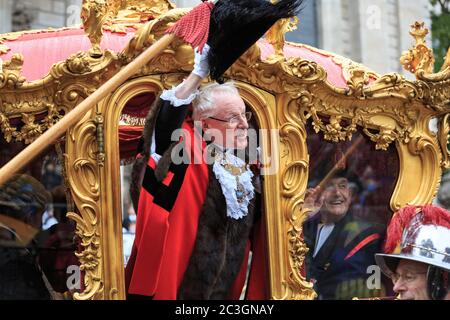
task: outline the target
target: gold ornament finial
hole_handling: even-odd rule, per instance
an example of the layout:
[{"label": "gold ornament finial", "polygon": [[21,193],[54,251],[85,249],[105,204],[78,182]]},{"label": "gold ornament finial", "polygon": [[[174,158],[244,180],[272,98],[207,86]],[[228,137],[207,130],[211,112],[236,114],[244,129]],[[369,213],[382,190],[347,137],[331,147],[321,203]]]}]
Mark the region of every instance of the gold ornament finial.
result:
[{"label": "gold ornament finial", "polygon": [[284,57],[283,49],[285,44],[285,34],[292,31],[296,30],[299,22],[299,17],[292,17],[290,18],[280,19],[267,31],[266,36],[267,41],[273,46],[275,50],[275,54],[269,59]]},{"label": "gold ornament finial", "polygon": [[429,33],[429,30],[425,26],[424,22],[415,22],[411,27],[410,35],[414,37],[416,43],[415,43],[414,47],[403,53],[400,59],[401,64],[403,65],[404,69],[416,75],[416,77],[419,73],[426,74],[432,74],[435,60],[433,54],[433,50],[429,48],[426,44],[426,37]]},{"label": "gold ornament finial", "polygon": [[102,30],[104,22],[108,19],[108,3],[104,0],[83,0],[81,14],[81,18],[83,25],[84,29],[88,36],[92,45],[92,47],[89,52],[92,57],[101,57],[103,54],[100,45],[103,34],[103,30]]},{"label": "gold ornament finial", "polygon": [[[292,31],[296,30],[299,23],[299,17],[289,17],[291,18],[280,19],[266,32],[265,37],[269,43],[274,47],[275,53],[268,58],[268,60],[278,60],[284,58],[284,53],[283,51],[285,43],[285,34]],[[271,3],[277,3],[279,0],[271,0]]]},{"label": "gold ornament finial", "polygon": [[415,23],[411,25],[411,29],[410,34],[415,38],[416,44],[417,45],[421,44],[426,45],[426,41],[425,39],[428,34],[429,34],[429,30],[425,27],[425,23],[416,21]]}]

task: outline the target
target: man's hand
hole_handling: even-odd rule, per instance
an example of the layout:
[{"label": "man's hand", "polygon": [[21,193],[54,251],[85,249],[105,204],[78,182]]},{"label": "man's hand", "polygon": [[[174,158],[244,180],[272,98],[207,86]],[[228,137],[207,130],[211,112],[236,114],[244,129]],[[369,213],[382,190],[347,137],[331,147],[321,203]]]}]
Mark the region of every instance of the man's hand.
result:
[{"label": "man's hand", "polygon": [[311,188],[306,191],[305,196],[304,207],[312,211],[309,214],[309,218],[311,218],[317,214],[320,210],[323,204],[324,200],[324,196],[322,191],[320,187],[315,187],[317,188]]},{"label": "man's hand", "polygon": [[208,76],[210,71],[210,69],[208,61],[208,55],[210,48],[208,44],[205,44],[205,45],[201,53],[198,52],[198,49],[195,49],[194,67],[192,73],[196,74],[197,75],[202,79]]},{"label": "man's hand", "polygon": [[175,97],[179,99],[186,99],[198,90],[198,88],[203,79],[208,76],[210,71],[208,61],[208,53],[210,48],[206,43],[201,54],[200,54],[196,48],[195,51],[194,66],[193,70],[186,80],[176,88]]}]

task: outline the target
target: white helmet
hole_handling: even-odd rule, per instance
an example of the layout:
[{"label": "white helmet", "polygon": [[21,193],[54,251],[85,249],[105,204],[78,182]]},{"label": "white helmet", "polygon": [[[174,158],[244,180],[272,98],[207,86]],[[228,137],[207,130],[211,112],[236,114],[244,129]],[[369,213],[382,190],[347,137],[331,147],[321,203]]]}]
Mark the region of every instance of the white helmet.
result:
[{"label": "white helmet", "polygon": [[[389,277],[393,275],[400,259],[410,260],[424,263],[429,265],[428,276],[428,280],[429,294],[431,298],[442,296],[443,293],[448,291],[448,272],[450,272],[450,212],[444,209],[430,205],[423,206],[408,206],[402,209],[394,215],[388,227],[386,241],[384,249],[385,254],[376,254],[375,260],[385,274]],[[439,290],[440,294],[436,294]]]}]

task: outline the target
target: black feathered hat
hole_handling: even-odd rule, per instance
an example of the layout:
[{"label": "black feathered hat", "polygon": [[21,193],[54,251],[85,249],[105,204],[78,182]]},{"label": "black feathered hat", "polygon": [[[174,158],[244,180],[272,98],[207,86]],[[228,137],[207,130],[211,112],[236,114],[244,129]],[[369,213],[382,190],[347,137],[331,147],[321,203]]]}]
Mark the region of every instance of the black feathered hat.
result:
[{"label": "black feathered hat", "polygon": [[303,0],[281,0],[274,4],[266,0],[218,0],[215,4],[210,1],[201,0],[203,3],[197,6],[165,32],[173,33],[194,47],[198,47],[201,53],[205,42],[211,47],[208,56],[211,78],[219,82],[223,82],[221,78],[227,69],[259,39],[269,30],[272,25],[280,19],[296,16],[300,11]]},{"label": "black feathered hat", "polygon": [[218,0],[211,13],[208,41],[207,42],[211,48],[208,55],[211,78],[222,83],[222,76],[231,65],[260,38],[267,32],[274,23],[280,19],[295,16],[300,12],[303,0],[281,0],[274,4],[266,0]]}]

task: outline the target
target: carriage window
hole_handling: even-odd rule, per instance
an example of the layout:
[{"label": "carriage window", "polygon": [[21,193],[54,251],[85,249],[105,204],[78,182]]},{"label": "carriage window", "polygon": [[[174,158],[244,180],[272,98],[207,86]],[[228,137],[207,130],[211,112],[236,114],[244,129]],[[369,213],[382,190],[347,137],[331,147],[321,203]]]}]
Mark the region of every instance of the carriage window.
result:
[{"label": "carriage window", "polygon": [[[154,235],[165,231],[166,224],[161,224],[158,217],[166,217],[162,213],[166,208],[167,203],[159,202],[162,198],[161,193],[157,193],[151,201],[146,194],[148,189],[141,188],[149,160],[146,156],[149,152],[150,142],[152,131],[147,129],[152,125],[145,122],[146,117],[155,98],[155,94],[150,93],[140,95],[128,101],[123,110],[119,130],[121,169],[121,192],[123,248],[126,281],[131,273],[142,269],[142,256],[136,255],[133,250],[134,239],[136,235],[136,222],[140,218],[138,228],[145,228],[145,232],[140,229],[142,238],[150,239],[152,246],[146,248],[145,254],[152,259],[159,259],[157,241],[162,241]],[[254,129],[254,141],[251,166],[255,180],[255,192],[250,221],[245,227],[249,231],[244,235],[250,239],[243,242],[242,263],[237,267],[246,266],[236,270],[236,282],[239,289],[233,289],[232,293],[236,298],[244,299],[258,295],[264,298],[266,294],[264,285],[253,274],[263,277],[267,275],[264,248],[264,234],[262,196],[262,179],[259,175],[257,156],[258,133],[256,119],[249,119],[250,128]],[[146,180],[147,187],[154,183],[155,188],[159,188],[163,185],[167,186],[157,190],[166,190],[166,193],[173,192],[171,188],[177,188],[177,168],[167,174],[165,179],[159,184]],[[173,231],[184,226],[176,220],[168,221]],[[196,235],[184,231],[185,241],[189,235],[192,245]],[[226,217],[226,203],[220,208],[220,217]],[[155,277],[156,272],[151,269],[148,273],[149,278]],[[182,252],[174,252],[178,259],[184,259]],[[165,279],[170,282],[181,281],[175,277]],[[209,148],[205,148],[202,156],[207,157]],[[183,206],[186,216],[191,208]],[[242,154],[244,158],[251,160],[249,154]],[[146,206],[154,200],[157,205]],[[203,229],[202,233],[207,234],[207,229]],[[186,274],[192,276],[187,269]],[[221,189],[214,189],[221,193]],[[167,236],[173,237],[172,233]],[[207,215],[202,211],[203,216]],[[163,272],[171,269],[167,268]],[[220,229],[221,225],[216,227]],[[219,214],[215,214],[216,218]]]},{"label": "carriage window", "polygon": [[303,237],[309,249],[305,263],[307,279],[312,282],[319,299],[330,300],[379,297],[384,295],[391,289],[377,268],[373,255],[381,251],[386,228],[392,213],[390,209],[390,199],[395,187],[399,171],[399,161],[394,144],[386,151],[377,151],[374,144],[363,133],[355,133],[351,141],[332,143],[324,140],[322,135],[316,134],[310,125],[308,129],[308,138],[307,142],[310,156],[310,165],[308,189],[305,198],[305,206],[311,211],[303,226]]},{"label": "carriage window", "polygon": [[139,195],[139,190],[146,163],[140,161],[143,149],[143,141],[142,137],[146,116],[155,98],[155,93],[145,93],[136,96],[128,101],[122,112],[120,119],[119,131],[121,184],[122,224],[123,246],[124,261],[126,265],[130,257],[135,235],[135,229],[137,217],[137,211]]},{"label": "carriage window", "polygon": [[[70,296],[82,289],[82,274],[76,254],[79,242],[75,234],[75,222],[67,218],[67,211],[74,211],[64,179],[61,157],[65,143],[49,147],[45,153],[32,161],[21,173],[14,175],[0,187],[0,299],[62,299],[64,294]],[[0,160],[1,167],[25,147],[22,143],[14,142],[8,143],[1,137],[0,148],[2,152]]]}]

